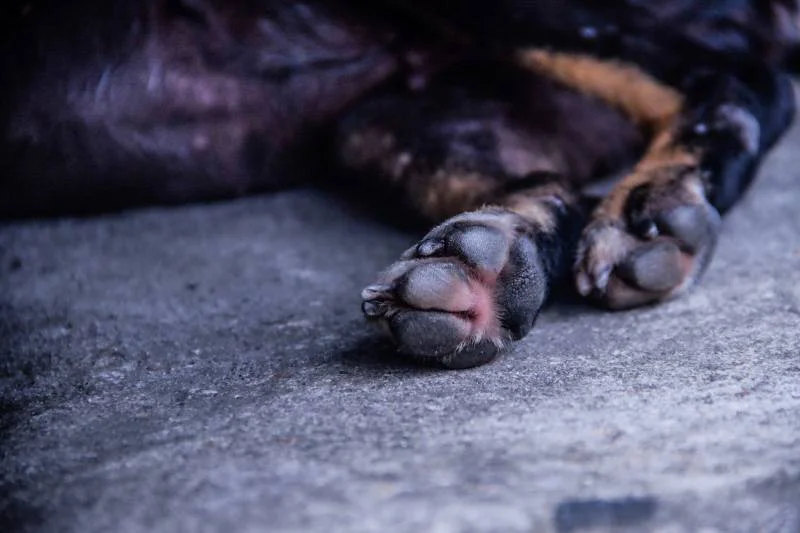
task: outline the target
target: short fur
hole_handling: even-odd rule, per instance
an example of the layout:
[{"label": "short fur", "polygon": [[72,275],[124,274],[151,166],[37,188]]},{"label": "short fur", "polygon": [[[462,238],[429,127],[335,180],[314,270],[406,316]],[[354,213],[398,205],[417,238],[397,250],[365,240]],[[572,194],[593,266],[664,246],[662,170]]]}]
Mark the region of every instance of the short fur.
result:
[{"label": "short fur", "polygon": [[[88,213],[139,205],[218,199],[281,187],[313,175],[337,176],[396,199],[414,218],[438,225],[363,293],[366,317],[387,325],[401,351],[459,368],[485,362],[531,329],[541,307],[559,281],[570,275],[579,293],[612,309],[658,302],[681,293],[698,279],[712,257],[720,217],[745,193],[764,154],[787,128],[795,108],[787,70],[796,59],[798,6],[791,0],[631,0],[544,2],[505,0],[460,2],[400,0],[334,2],[330,0],[153,0],[56,2],[43,0],[9,3],[0,42],[3,97],[0,109],[0,218]],[[582,191],[592,182],[616,172],[624,176],[594,207]]]}]

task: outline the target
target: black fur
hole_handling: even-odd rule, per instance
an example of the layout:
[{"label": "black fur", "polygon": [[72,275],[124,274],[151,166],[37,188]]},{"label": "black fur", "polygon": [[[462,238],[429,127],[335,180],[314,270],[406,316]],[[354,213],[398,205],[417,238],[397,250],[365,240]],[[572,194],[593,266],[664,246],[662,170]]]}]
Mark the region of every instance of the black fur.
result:
[{"label": "black fur", "polygon": [[[439,225],[363,293],[365,315],[385,322],[402,350],[459,368],[489,361],[504,344],[527,334],[555,284],[574,268],[578,291],[612,308],[656,302],[679,293],[701,275],[713,252],[720,216],[746,192],[761,159],[789,125],[794,113],[793,93],[786,70],[797,62],[798,8],[794,0],[572,0],[568,1],[470,0],[458,3],[442,0],[306,0],[155,0],[99,1],[17,0],[4,4],[0,32],[0,218],[96,212],[145,204],[213,200],[284,186],[313,173],[357,180],[400,198],[414,215]],[[679,157],[643,172],[644,183],[626,194],[622,213],[602,213],[602,205],[589,219],[578,189],[590,180],[626,168],[645,147],[647,134],[618,108],[514,64],[515,51],[533,47],[588,55],[637,67],[680,93],[685,101],[670,140],[682,155],[699,154],[699,161],[685,165]],[[464,214],[487,203],[499,206]]]},{"label": "black fur", "polygon": [[[276,0],[224,2],[209,0],[129,0],[124,2],[19,0],[5,3],[0,51],[3,96],[0,117],[0,215],[5,217],[107,210],[144,203],[171,203],[233,196],[286,184],[287,177],[310,172],[304,154],[336,115],[378,85],[404,79],[424,78],[441,66],[490,51],[501,55],[509,46],[542,45],[628,60],[677,85],[686,84],[705,66],[724,74],[691,86],[696,121],[706,120],[711,102],[743,101],[759,122],[765,144],[783,131],[793,103],[779,66],[791,55],[797,7],[788,0],[713,0],[709,2],[637,0],[534,2],[516,0],[459,2],[402,0],[332,2]],[[738,162],[724,141],[718,141],[720,154],[707,164],[719,170],[720,206],[728,206],[749,179],[759,155]],[[730,94],[719,94],[733,83],[740,86]],[[158,78],[172,71],[177,79]]]}]

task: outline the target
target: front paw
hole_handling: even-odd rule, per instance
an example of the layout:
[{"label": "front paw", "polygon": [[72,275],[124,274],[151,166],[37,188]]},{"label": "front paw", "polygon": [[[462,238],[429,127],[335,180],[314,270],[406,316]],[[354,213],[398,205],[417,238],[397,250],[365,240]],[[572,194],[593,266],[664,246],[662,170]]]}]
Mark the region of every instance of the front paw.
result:
[{"label": "front paw", "polygon": [[435,361],[452,368],[464,368],[483,364],[491,360],[511,341],[520,339],[531,329],[547,294],[547,281],[528,221],[506,209],[490,208],[453,217],[434,229],[385,271],[376,283],[364,289],[362,309],[366,316],[385,325],[401,352],[417,358]]},{"label": "front paw", "polygon": [[719,213],[706,201],[699,172],[691,167],[671,167],[652,171],[659,174],[628,193],[621,219],[598,217],[586,227],[579,245],[575,269],[575,279],[578,292],[612,309],[622,309],[658,302],[678,295],[698,280],[710,262],[717,239],[720,222]]}]

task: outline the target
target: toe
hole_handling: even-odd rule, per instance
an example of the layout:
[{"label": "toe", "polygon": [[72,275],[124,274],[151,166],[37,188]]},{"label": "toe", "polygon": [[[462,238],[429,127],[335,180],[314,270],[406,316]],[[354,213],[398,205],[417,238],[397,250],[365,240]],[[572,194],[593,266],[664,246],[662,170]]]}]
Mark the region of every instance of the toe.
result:
[{"label": "toe", "polygon": [[508,264],[500,277],[496,297],[498,309],[502,309],[501,320],[504,328],[509,331],[513,339],[521,339],[531,330],[547,296],[548,288],[546,276],[536,246],[527,238],[521,238],[515,242],[510,251]]},{"label": "toe", "polygon": [[465,312],[471,309],[476,301],[467,274],[461,266],[454,261],[443,261],[441,262],[422,262],[398,280],[396,288],[396,295],[409,306],[425,310],[431,309],[454,312]]},{"label": "toe", "polygon": [[498,355],[502,349],[501,345],[489,339],[484,339],[477,342],[470,343],[463,347],[458,351],[440,360],[441,364],[448,368],[455,369],[464,369],[482,365],[492,361]]},{"label": "toe", "polygon": [[503,229],[473,221],[466,217],[451,224],[441,226],[431,231],[420,243],[413,247],[404,254],[404,258],[419,257],[456,257],[475,269],[496,274],[500,272],[504,265],[512,237],[506,234]]},{"label": "toe", "polygon": [[633,250],[615,270],[615,274],[639,289],[660,294],[679,285],[683,280],[686,274],[685,262],[678,246],[671,240],[665,239],[642,245]]},{"label": "toe", "polygon": [[421,359],[434,360],[449,368],[469,368],[490,362],[499,352],[503,343],[489,338],[474,339],[471,334],[472,328],[469,320],[455,314],[433,311],[403,310],[393,315],[388,323],[391,333],[400,352]]},{"label": "toe", "polygon": [[623,310],[654,303],[662,298],[664,293],[656,293],[643,290],[634,287],[615,275],[609,279],[607,291],[599,300],[602,305],[611,310]]},{"label": "toe", "polygon": [[686,252],[693,254],[699,250],[713,244],[716,240],[716,237],[720,223],[720,216],[714,208],[706,204],[699,205],[687,205],[678,207],[660,215],[657,221],[663,232],[677,239]]},{"label": "toe", "polygon": [[470,322],[457,315],[438,311],[420,311],[407,309],[395,313],[389,320],[389,328],[400,351],[412,355],[429,358],[439,358],[453,353],[463,344],[467,342],[471,329]]},{"label": "toe", "polygon": [[468,264],[480,270],[495,273],[499,273],[505,265],[509,247],[509,239],[497,228],[482,226],[468,226],[455,231],[448,240],[448,249],[455,255],[461,258]]}]

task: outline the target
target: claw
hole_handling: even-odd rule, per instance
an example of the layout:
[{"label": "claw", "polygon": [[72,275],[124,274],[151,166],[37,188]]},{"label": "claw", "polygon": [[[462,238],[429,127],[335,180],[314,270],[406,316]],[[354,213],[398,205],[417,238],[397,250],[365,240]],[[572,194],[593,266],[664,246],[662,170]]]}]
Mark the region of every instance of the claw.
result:
[{"label": "claw", "polygon": [[609,280],[612,270],[612,266],[604,266],[596,272],[595,280],[595,284],[598,290],[605,292],[608,285]]},{"label": "claw", "polygon": [[591,293],[592,289],[592,285],[589,276],[585,272],[581,271],[577,273],[576,280],[576,287],[580,295],[586,297]]},{"label": "claw", "polygon": [[659,236],[659,231],[657,225],[652,221],[647,221],[642,230],[641,233],[643,237],[649,240],[652,240]]},{"label": "claw", "polygon": [[418,255],[422,257],[428,257],[438,253],[444,248],[444,242],[437,240],[427,240],[419,244],[416,249]]},{"label": "claw", "polygon": [[386,310],[385,304],[374,301],[364,301],[361,308],[364,315],[370,318],[374,318],[385,315]]},{"label": "claw", "polygon": [[386,297],[390,293],[391,289],[389,286],[377,284],[373,284],[363,289],[360,295],[363,301],[374,300]]}]

